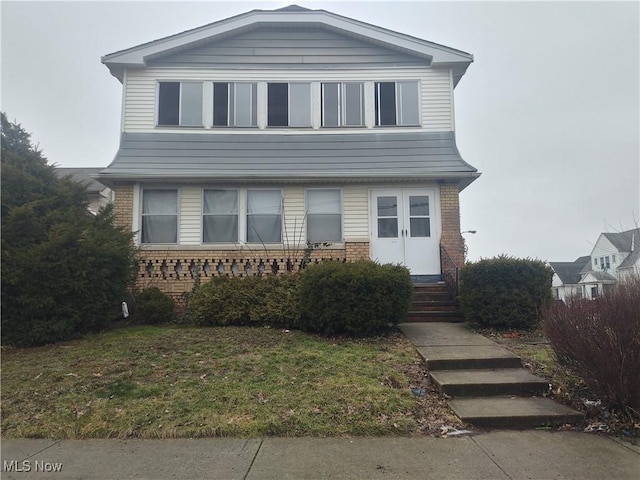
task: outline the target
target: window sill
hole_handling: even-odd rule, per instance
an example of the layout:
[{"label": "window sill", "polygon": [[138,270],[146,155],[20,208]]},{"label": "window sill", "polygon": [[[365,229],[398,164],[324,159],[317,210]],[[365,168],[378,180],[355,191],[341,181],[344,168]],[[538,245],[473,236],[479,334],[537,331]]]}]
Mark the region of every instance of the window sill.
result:
[{"label": "window sill", "polygon": [[422,128],[422,126],[420,125],[376,125],[372,128],[377,129],[387,129],[406,128],[410,128],[415,129]]},{"label": "window sill", "polygon": [[155,128],[160,129],[160,128],[165,129],[174,129],[178,130],[185,129],[204,129],[206,128],[202,125],[196,125],[192,126],[188,125],[156,125]]}]

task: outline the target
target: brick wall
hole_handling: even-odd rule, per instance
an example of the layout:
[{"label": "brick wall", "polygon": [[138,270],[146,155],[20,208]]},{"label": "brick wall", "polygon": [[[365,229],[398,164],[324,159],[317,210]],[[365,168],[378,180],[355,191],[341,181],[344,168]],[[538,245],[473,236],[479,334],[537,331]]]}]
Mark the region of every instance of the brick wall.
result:
[{"label": "brick wall", "polygon": [[119,185],[114,188],[114,216],[115,214],[114,224],[125,228],[130,232],[132,228],[133,206],[133,185]]},{"label": "brick wall", "polygon": [[442,230],[441,243],[447,251],[456,265],[461,266],[464,264],[464,245],[460,230],[459,186],[455,184],[449,184],[445,183],[440,185],[440,194],[441,212]]},{"label": "brick wall", "polygon": [[362,259],[368,259],[370,251],[369,246],[369,242],[348,242],[345,244],[346,256],[346,261],[350,262]]},{"label": "brick wall", "polygon": [[[207,250],[143,250],[139,252],[139,268],[136,286],[142,288],[154,286],[177,299],[193,287],[196,277],[203,283],[208,281],[214,276],[245,276],[281,274],[291,271],[297,271],[304,256],[304,251],[289,251],[285,249],[271,250],[258,249],[253,251]],[[311,253],[311,262],[330,261],[346,261],[345,248],[324,248],[315,250]]]}]

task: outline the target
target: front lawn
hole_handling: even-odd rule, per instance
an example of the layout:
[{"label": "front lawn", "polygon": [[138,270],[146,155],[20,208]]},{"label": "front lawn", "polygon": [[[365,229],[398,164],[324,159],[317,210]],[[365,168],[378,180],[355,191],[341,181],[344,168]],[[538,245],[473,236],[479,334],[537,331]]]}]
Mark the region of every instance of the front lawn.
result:
[{"label": "front lawn", "polygon": [[[59,438],[154,438],[228,436],[251,437],[275,435],[296,436],[406,435],[438,432],[443,425],[460,426],[460,422],[449,410],[444,399],[427,386],[426,374],[411,343],[401,334],[366,340],[345,340],[266,328],[191,328],[167,326],[147,327],[124,328],[58,345],[26,349],[2,348],[2,433],[5,438],[34,437]],[[417,387],[426,390],[427,395],[417,396],[411,391]]]}]

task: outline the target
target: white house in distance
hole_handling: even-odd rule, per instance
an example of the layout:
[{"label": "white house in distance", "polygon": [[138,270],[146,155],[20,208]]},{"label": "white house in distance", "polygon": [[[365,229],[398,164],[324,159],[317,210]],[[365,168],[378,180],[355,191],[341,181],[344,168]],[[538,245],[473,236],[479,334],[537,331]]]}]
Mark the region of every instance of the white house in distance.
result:
[{"label": "white house in distance", "polygon": [[582,276],[582,270],[589,264],[590,260],[589,256],[578,257],[574,262],[550,262],[549,264],[554,272],[552,283],[553,299],[565,301],[569,297],[578,296],[583,298],[583,287],[580,283]]},{"label": "white house in distance", "polygon": [[195,277],[280,273],[298,268],[307,242],[317,245],[311,259],[355,260],[363,257],[407,266],[413,275],[438,281],[445,273],[442,258],[462,266],[465,248],[460,233],[459,192],[480,176],[476,169],[463,160],[455,144],[453,91],[474,59],[471,54],[324,11],[291,6],[276,10],[255,10],[102,57],[102,61],[124,88],[120,147],[113,162],[96,177],[114,190],[116,221],[133,232],[141,254],[139,286],[151,282],[174,296],[190,289]]},{"label": "white house in distance", "polygon": [[[611,285],[632,275],[640,275],[640,228],[622,232],[608,233],[601,233],[589,256],[580,258],[574,262],[551,262],[550,265],[555,272],[552,285],[555,299],[563,300],[570,295],[575,295],[589,299],[593,299],[605,292]],[[576,277],[576,269],[580,264],[584,264],[579,271],[579,281],[575,283]]]},{"label": "white house in distance", "polygon": [[56,167],[55,172],[60,177],[65,177],[69,176],[73,181],[86,185],[87,189],[87,198],[89,202],[88,210],[95,215],[98,211],[112,200],[112,193],[111,189],[92,177],[97,174],[104,168],[78,168]]}]

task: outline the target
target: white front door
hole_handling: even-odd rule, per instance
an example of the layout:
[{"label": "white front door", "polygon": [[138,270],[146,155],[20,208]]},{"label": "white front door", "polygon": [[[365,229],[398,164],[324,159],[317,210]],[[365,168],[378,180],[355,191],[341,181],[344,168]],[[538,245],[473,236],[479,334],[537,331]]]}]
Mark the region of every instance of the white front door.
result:
[{"label": "white front door", "polygon": [[372,209],[371,216],[372,222],[371,255],[373,259],[381,263],[403,264],[415,275],[440,274],[439,241],[438,223],[436,203],[436,192],[432,189],[386,189],[372,191]]}]

